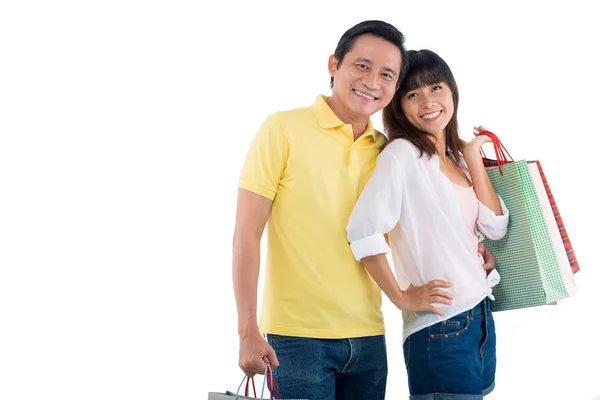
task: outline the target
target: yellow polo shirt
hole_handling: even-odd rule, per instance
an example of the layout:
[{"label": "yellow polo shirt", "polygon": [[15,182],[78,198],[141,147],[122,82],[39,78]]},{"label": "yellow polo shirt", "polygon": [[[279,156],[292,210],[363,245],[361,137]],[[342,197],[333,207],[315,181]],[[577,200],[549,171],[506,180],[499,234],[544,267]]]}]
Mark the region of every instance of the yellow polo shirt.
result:
[{"label": "yellow polo shirt", "polygon": [[347,222],[359,195],[374,169],[380,148],[386,140],[384,135],[373,129],[370,120],[366,132],[354,142],[352,126],[341,121],[327,105],[325,96],[318,96],[313,106],[276,113],[267,118],[254,138],[242,169],[239,187],[273,200],[272,208],[267,227],[267,253],[263,302],[259,325],[262,333],[315,338],[344,338],[379,335],[385,333],[381,308],[381,291],[360,262],[355,261],[346,237]]}]

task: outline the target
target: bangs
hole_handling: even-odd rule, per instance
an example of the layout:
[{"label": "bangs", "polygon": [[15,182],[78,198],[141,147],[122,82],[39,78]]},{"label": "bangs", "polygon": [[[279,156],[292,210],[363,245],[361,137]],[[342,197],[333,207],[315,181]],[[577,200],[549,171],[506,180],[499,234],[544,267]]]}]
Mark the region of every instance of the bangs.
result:
[{"label": "bangs", "polygon": [[442,82],[449,84],[454,81],[452,75],[448,67],[444,61],[436,55],[426,53],[422,51],[417,53],[409,54],[408,61],[409,61],[408,72],[399,89],[400,94],[403,95],[410,91],[426,86]]}]

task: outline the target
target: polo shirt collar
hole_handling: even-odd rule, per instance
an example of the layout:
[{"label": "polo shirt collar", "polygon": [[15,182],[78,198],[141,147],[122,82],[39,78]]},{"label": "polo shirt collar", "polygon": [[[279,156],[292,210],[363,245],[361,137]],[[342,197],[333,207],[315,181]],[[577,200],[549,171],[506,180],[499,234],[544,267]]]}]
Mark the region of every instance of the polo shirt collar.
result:
[{"label": "polo shirt collar", "polygon": [[[344,124],[331,109],[327,103],[330,96],[318,95],[315,102],[312,106],[312,109],[320,126],[324,129],[328,129],[343,126]],[[371,136],[374,141],[376,139],[377,131],[372,126],[371,120],[369,119],[364,135],[367,136]]]}]

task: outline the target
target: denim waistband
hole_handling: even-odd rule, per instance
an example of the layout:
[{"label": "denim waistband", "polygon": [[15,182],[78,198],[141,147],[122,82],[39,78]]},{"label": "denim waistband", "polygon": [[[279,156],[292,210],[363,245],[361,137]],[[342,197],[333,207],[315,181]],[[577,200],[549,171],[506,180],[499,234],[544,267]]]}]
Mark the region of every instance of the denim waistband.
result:
[{"label": "denim waistband", "polygon": [[486,297],[478,304],[473,308],[465,312],[469,315],[475,315],[480,314],[489,315],[491,312],[491,300],[487,297]]}]

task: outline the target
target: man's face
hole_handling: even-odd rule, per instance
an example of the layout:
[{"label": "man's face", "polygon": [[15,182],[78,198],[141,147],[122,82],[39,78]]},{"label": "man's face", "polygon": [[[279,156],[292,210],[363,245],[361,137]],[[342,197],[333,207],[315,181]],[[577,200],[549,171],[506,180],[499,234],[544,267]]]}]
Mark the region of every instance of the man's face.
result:
[{"label": "man's face", "polygon": [[402,60],[400,51],[394,44],[373,35],[367,34],[357,38],[352,49],[345,56],[342,62],[337,65],[337,61],[334,56],[329,57],[329,74],[334,77],[334,83],[332,95],[332,100],[342,107],[344,114],[355,119],[368,118],[389,104],[396,90]]}]

